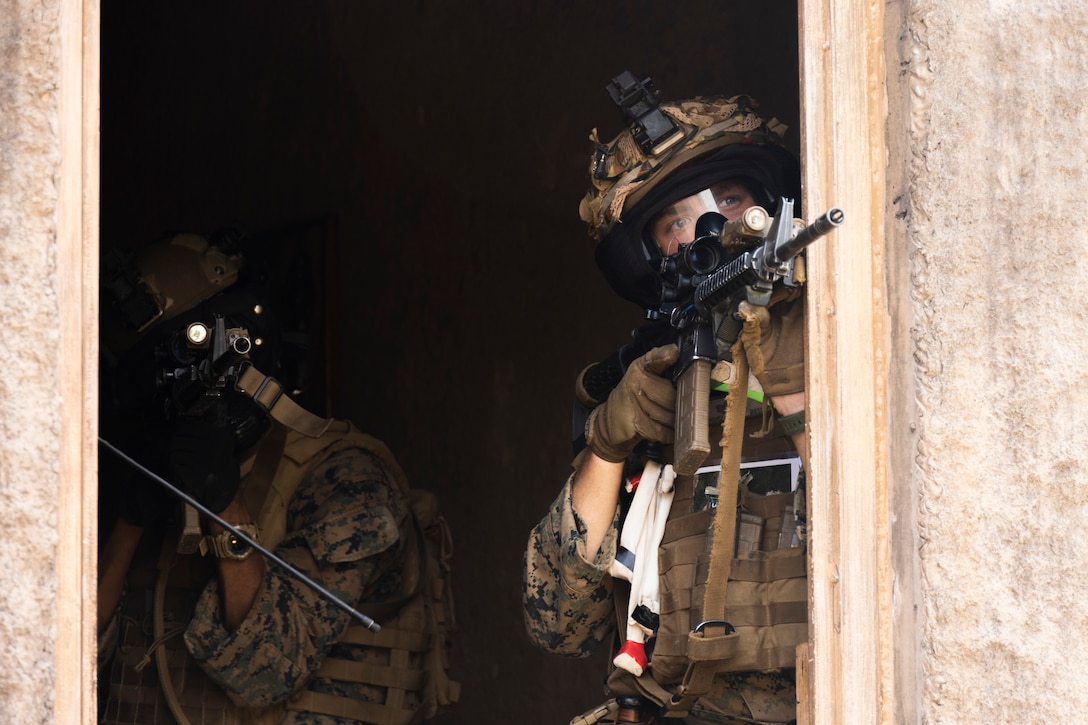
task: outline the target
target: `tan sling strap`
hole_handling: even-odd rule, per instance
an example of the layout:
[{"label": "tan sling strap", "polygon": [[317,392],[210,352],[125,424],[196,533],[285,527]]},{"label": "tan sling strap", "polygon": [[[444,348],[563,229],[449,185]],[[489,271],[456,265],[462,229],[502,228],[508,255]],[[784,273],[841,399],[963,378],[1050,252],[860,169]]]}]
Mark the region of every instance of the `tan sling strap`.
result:
[{"label": "tan sling strap", "polygon": [[[702,610],[705,620],[697,624],[688,635],[687,655],[690,662],[676,693],[665,705],[671,718],[687,714],[698,698],[709,691],[721,661],[727,659],[736,652],[739,636],[725,619],[726,603],[726,588],[734,556],[733,545],[736,523],[737,495],[747,398],[748,362],[745,346],[745,337],[754,321],[746,318],[744,332],[731,349],[738,384],[732,385],[727,395],[726,409],[721,442],[722,458],[718,481],[719,499],[714,521],[709,563]],[[759,332],[758,324],[755,329],[757,344]]]},{"label": "tan sling strap", "polygon": [[271,417],[289,428],[312,438],[320,437],[328,427],[331,421],[313,414],[301,407],[285,394],[282,384],[261,372],[251,365],[246,365],[240,375],[236,386],[239,391],[253,399],[255,403]]}]

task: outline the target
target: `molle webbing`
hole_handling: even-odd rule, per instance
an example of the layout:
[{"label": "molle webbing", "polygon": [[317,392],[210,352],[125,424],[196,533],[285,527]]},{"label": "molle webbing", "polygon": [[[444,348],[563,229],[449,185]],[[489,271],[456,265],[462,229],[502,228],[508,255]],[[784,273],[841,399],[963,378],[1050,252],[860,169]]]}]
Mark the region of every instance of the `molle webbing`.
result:
[{"label": "molle webbing", "polygon": [[[387,604],[360,604],[357,608],[381,622],[382,630],[376,635],[360,625],[349,627],[341,642],[387,650],[389,665],[328,658],[315,677],[387,687],[385,705],[304,690],[285,705],[290,710],[319,713],[383,725],[404,725],[421,721],[458,700],[459,684],[449,680],[445,636],[455,626],[448,580],[452,545],[447,527],[432,493],[412,490],[399,466],[384,444],[343,421],[333,421],[317,439],[298,430],[287,432],[286,439],[272,445],[243,479],[243,494],[252,511],[256,511],[266,545],[273,549],[284,537],[287,505],[297,488],[314,467],[338,451],[364,449],[378,458],[411,509],[417,535],[410,545],[406,565],[414,569],[411,588],[403,600]],[[138,613],[123,612],[120,622],[120,648],[112,666],[103,725],[140,725],[153,722],[175,722],[157,674],[159,667],[170,670],[169,695],[188,722],[212,725],[269,725],[283,721],[284,703],[266,708],[238,708],[202,671],[184,648],[182,623],[191,615],[193,600],[210,574],[207,560],[183,555],[172,565],[140,577],[139,570],[130,575],[130,601],[138,596],[131,584],[139,582],[148,589],[170,582],[162,604],[153,607],[150,593],[131,603]],[[157,608],[168,636],[149,649],[144,632]],[[175,586],[182,599],[174,601]]]},{"label": "molle webbing", "polygon": [[[404,566],[407,592],[401,600],[384,603],[358,603],[357,608],[382,624],[377,634],[360,625],[350,625],[340,642],[386,651],[377,660],[357,661],[329,657],[313,676],[321,679],[369,685],[386,689],[384,704],[304,690],[288,701],[287,710],[317,713],[383,725],[410,725],[431,717],[459,700],[460,684],[449,679],[447,634],[456,626],[448,577],[453,543],[433,493],[412,489],[399,465],[384,444],[347,423],[335,420],[318,440],[290,433],[273,492],[278,496],[268,498],[284,502],[289,501],[298,481],[307,473],[318,454],[359,447],[378,457],[410,507],[413,525],[405,528],[417,534],[408,544]],[[276,529],[271,519],[276,513],[266,507],[261,518],[263,534],[265,524]]]},{"label": "molle webbing", "polygon": [[[683,717],[701,696],[708,693],[717,673],[746,672],[795,667],[795,645],[807,641],[807,561],[804,547],[763,551],[734,551],[738,497],[740,436],[743,430],[743,399],[734,400],[731,394],[722,444],[723,456],[717,508],[684,514],[683,504],[692,498],[692,477],[677,478],[673,510],[659,547],[660,619],[648,671],[639,678],[616,668],[607,682],[613,694],[641,694],[663,705],[670,717]],[[734,360],[747,376],[746,355],[738,343],[734,348]],[[781,505],[784,511],[770,512],[782,516],[792,497],[766,501],[768,507]],[[627,610],[625,602],[617,605],[617,615]],[[623,598],[624,588],[616,586],[617,599]],[[733,386],[732,390],[743,391],[743,386]]]},{"label": "molle webbing", "polygon": [[[191,568],[179,567],[139,572],[129,580],[155,589],[130,588],[122,608],[119,621],[119,640],[109,674],[109,688],[100,725],[141,725],[145,723],[206,723],[210,725],[240,725],[238,709],[215,683],[206,676],[185,649],[183,638],[184,624],[191,612],[195,593],[190,581],[203,583],[207,576],[199,566]],[[162,632],[149,646],[153,626]],[[167,540],[163,550],[173,555],[172,541]],[[172,559],[162,558],[159,565],[168,564]],[[187,563],[192,557],[182,557]]]},{"label": "molle webbing", "polygon": [[[424,713],[420,707],[421,695],[416,699],[412,693],[423,693],[429,674],[422,666],[426,654],[433,646],[435,633],[409,629],[399,629],[394,624],[384,624],[380,632],[374,633],[362,626],[352,625],[342,641],[375,649],[388,650],[388,665],[329,658],[314,675],[323,679],[362,683],[384,687],[386,694],[384,703],[365,702],[307,691],[288,702],[288,709],[349,718],[379,725],[406,725],[421,721]],[[417,598],[404,608],[419,611],[403,611],[397,622],[419,623],[423,602]]]},{"label": "molle webbing", "polygon": [[[718,661],[713,669],[719,673],[769,670],[795,667],[795,645],[807,640],[807,562],[805,548],[740,552],[732,561],[725,607],[725,618],[736,631],[717,652],[691,649],[702,643],[690,633],[705,617],[701,609],[709,566],[708,529],[715,510],[706,510],[680,516],[668,522],[659,553],[661,589],[660,622],[649,670],[640,678],[616,669],[608,682],[614,694],[641,694],[663,704],[672,698],[675,687],[683,679],[692,655]],[[683,496],[692,483],[689,477],[678,478],[677,496]],[[626,612],[626,601],[617,603],[617,616]],[[618,599],[622,599],[622,588],[617,586]]]},{"label": "molle webbing", "polygon": [[[369,616],[383,620],[381,630],[376,633],[360,625],[350,625],[340,642],[384,651],[386,656],[364,662],[333,658],[327,659],[315,674],[316,678],[377,686],[385,689],[385,703],[367,702],[307,691],[293,698],[287,705],[288,709],[356,719],[379,725],[409,725],[434,716],[459,700],[460,685],[446,675],[449,666],[445,638],[453,626],[453,610],[446,586],[448,551],[444,547],[437,561],[430,534],[435,530],[419,515],[421,547],[415,548],[417,562],[421,559],[420,588],[394,607],[381,604],[360,606]],[[442,537],[447,534],[443,521],[440,526]],[[385,618],[394,612],[396,616],[390,621]],[[434,508],[425,503],[422,508]]]},{"label": "molle webbing", "polygon": [[[728,392],[721,441],[722,457],[717,481],[720,494],[709,538],[706,578],[700,590],[692,586],[693,606],[702,601],[700,619],[689,620],[689,628],[679,643],[687,657],[687,666],[676,688],[676,694],[666,704],[671,713],[686,714],[698,698],[710,691],[716,672],[721,671],[724,662],[735,660],[740,636],[728,621],[726,608],[729,577],[733,561],[740,460],[747,400],[747,385],[733,385]],[[743,344],[739,341],[733,346],[732,356],[738,380],[748,380],[748,365]],[[687,566],[683,572],[698,571],[700,567]]]},{"label": "molle webbing", "polygon": [[[804,548],[741,552],[733,558],[726,595],[726,619],[738,632],[737,652],[719,667],[718,672],[736,672],[794,666],[794,645],[807,640],[807,565]],[[688,637],[693,627],[707,618],[702,608],[709,565],[708,524],[714,508],[670,520],[665,529],[659,556],[662,585],[661,625],[658,630],[653,667],[658,679],[669,685],[678,672],[668,673],[667,664],[671,658],[683,659],[689,645]]]},{"label": "molle webbing", "polygon": [[[805,551],[801,548],[766,552],[742,552],[740,558],[735,559],[726,598],[725,618],[735,629],[738,636],[735,654],[719,666],[718,672],[750,671],[793,667],[795,663],[795,646],[807,639],[807,591]],[[670,615],[676,622],[675,631],[658,633],[654,657],[682,656],[690,645],[688,632],[703,619],[703,612],[693,604],[702,600],[706,566],[699,560],[694,568],[696,574],[690,587],[670,591],[662,600],[661,616]]]}]

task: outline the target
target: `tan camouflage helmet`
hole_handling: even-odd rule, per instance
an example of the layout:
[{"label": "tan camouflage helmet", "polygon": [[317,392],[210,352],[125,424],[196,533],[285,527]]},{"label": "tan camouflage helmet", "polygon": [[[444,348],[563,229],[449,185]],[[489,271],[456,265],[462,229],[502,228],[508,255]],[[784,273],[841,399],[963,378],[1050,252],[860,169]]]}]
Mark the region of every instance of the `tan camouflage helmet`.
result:
[{"label": "tan camouflage helmet", "polygon": [[766,121],[754,112],[759,103],[749,96],[740,95],[731,97],[711,96],[660,104],[660,109],[678,125],[680,131],[656,146],[649,155],[636,142],[629,127],[607,144],[601,144],[596,128],[589,135],[595,147],[589,170],[592,186],[580,204],[580,218],[588,224],[590,237],[598,242],[606,236],[625,211],[637,204],[651,188],[674,171],[694,160],[730,144],[781,144],[787,127],[776,119]]},{"label": "tan camouflage helmet", "polygon": [[213,245],[203,236],[189,233],[175,235],[164,243],[152,245],[139,256],[136,262],[142,281],[156,301],[159,312],[158,316],[144,323],[144,327],[176,317],[231,286],[237,281],[242,262],[241,254],[226,252],[218,246]]},{"label": "tan camouflage helmet", "polygon": [[203,236],[191,233],[181,233],[159,241],[137,252],[131,262],[116,250],[106,250],[103,256],[101,344],[103,355],[108,359],[115,359],[131,348],[146,331],[187,312],[206,300],[231,287],[238,281],[243,259],[240,253],[226,251]]}]

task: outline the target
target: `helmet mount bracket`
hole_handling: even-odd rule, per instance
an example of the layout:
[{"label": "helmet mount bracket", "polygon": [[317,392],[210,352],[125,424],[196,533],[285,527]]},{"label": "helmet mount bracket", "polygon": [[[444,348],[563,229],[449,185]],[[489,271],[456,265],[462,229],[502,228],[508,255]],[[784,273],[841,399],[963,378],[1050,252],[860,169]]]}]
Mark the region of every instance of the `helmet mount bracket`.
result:
[{"label": "helmet mount bracket", "polygon": [[636,77],[633,73],[625,70],[613,79],[606,89],[613,101],[620,109],[630,129],[633,138],[645,154],[650,155],[660,154],[678,141],[683,135],[681,130],[673,120],[661,110],[658,104],[660,95],[649,76]]}]

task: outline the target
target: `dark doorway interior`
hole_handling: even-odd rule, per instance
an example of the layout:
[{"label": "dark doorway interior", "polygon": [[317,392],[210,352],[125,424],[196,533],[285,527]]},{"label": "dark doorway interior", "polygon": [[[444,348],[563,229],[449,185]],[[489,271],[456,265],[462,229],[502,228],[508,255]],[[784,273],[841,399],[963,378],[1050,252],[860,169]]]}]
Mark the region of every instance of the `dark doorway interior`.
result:
[{"label": "dark doorway interior", "polygon": [[793,144],[798,145],[797,24],[794,2],[759,3],[757,9],[705,1],[550,4],[508,2],[292,3],[108,3],[102,13],[102,243],[132,249],[176,230],[206,231],[234,224],[258,234],[321,225],[336,255],[319,287],[330,299],[327,395],[331,411],[390,443],[415,485],[438,492],[455,536],[454,580],[460,626],[454,668],[464,687],[461,707],[445,722],[557,724],[600,702],[606,659],[572,662],[536,651],[523,634],[519,591],[522,545],[569,472],[570,387],[578,370],[624,343],[640,312],[612,295],[593,265],[592,248],[576,210],[585,188],[592,126],[609,138],[620,129],[620,117],[603,87],[623,69],[650,74],[665,98],[744,91],[762,100],[764,113],[787,122]]}]

